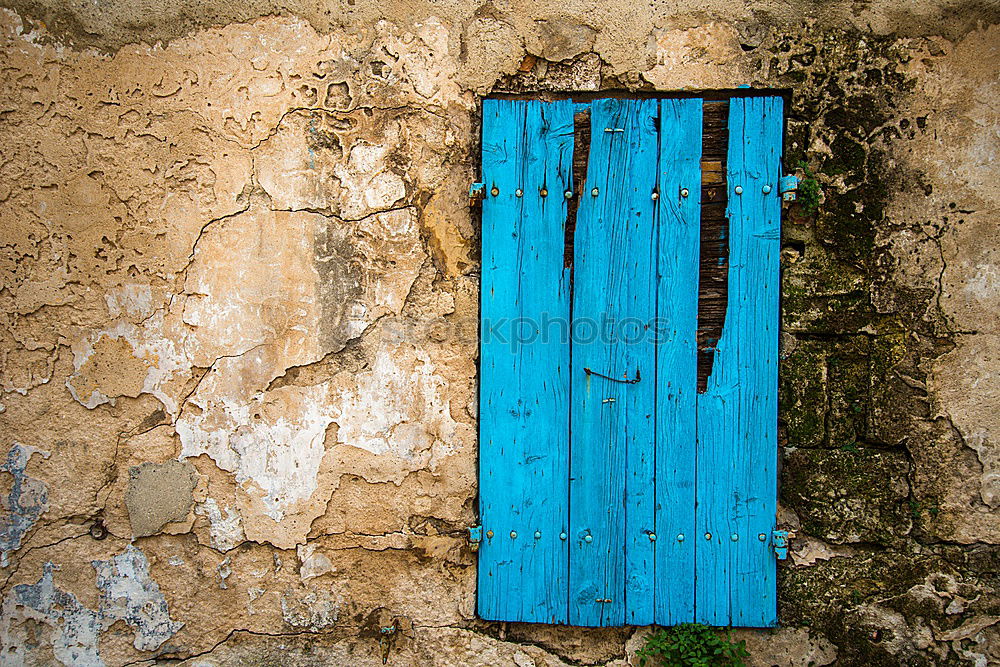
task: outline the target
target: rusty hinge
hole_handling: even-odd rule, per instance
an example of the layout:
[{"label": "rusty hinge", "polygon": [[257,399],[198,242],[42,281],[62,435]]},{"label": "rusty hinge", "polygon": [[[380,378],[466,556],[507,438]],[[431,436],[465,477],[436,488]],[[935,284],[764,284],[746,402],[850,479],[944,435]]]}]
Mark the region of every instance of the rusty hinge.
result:
[{"label": "rusty hinge", "polygon": [[478,551],[482,540],[483,530],[481,525],[468,527],[470,548],[474,552]]},{"label": "rusty hinge", "polygon": [[394,637],[398,629],[398,623],[395,618],[390,626],[385,626],[380,628],[380,635],[379,642],[380,654],[383,665],[387,664]]},{"label": "rusty hinge", "polygon": [[793,531],[781,530],[774,530],[772,533],[772,541],[774,552],[778,560],[787,560],[789,543],[795,534]]},{"label": "rusty hinge", "polygon": [[477,201],[483,199],[485,195],[485,184],[481,182],[475,182],[470,185],[469,192],[469,206],[474,206]]},{"label": "rusty hinge", "polygon": [[779,178],[779,189],[782,195],[783,201],[794,201],[796,198],[796,193],[799,181],[795,175],[787,175]]}]

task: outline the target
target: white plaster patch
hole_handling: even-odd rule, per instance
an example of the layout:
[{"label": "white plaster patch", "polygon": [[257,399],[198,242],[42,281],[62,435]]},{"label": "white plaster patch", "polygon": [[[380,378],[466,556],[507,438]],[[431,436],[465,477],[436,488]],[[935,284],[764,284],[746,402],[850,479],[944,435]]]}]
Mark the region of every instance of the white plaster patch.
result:
[{"label": "white plaster patch", "polygon": [[199,416],[186,412],[176,427],[182,443],[181,459],[208,454],[220,468],[236,473],[236,480],[248,491],[256,487],[269,517],[278,522],[299,503],[309,499],[317,488],[317,478],[325,450],[324,444],[326,429],[333,420],[325,406],[326,388],[321,387],[287,387],[259,394],[243,405],[224,400],[221,405],[209,406]]},{"label": "white plaster patch", "polygon": [[342,203],[342,214],[345,218],[355,220],[390,208],[406,196],[406,187],[401,177],[388,169],[385,161],[390,147],[398,143],[399,126],[394,123],[386,127],[385,144],[375,145],[360,142],[353,147],[346,165],[337,165],[333,171],[340,180],[345,193]]},{"label": "white plaster patch", "polygon": [[310,590],[303,595],[297,596],[287,593],[282,596],[281,601],[282,617],[285,622],[294,627],[317,631],[333,626],[338,619],[343,600],[342,596],[330,590],[323,588]]},{"label": "white plaster patch", "polygon": [[150,576],[148,560],[139,549],[130,544],[123,553],[106,561],[91,561],[96,573],[96,584],[101,593],[98,610],[94,611],[83,605],[74,594],[58,589],[53,583],[53,572],[59,569],[50,562],[43,565],[43,574],[37,583],[15,585],[4,600],[0,620],[3,664],[25,664],[29,656],[27,636],[22,628],[24,621],[34,621],[51,627],[53,654],[62,664],[77,667],[103,667],[105,663],[100,654],[100,633],[122,620],[135,630],[134,647],[142,651],[151,651],[158,648],[185,625],[170,619],[166,601],[157,584]]},{"label": "white plaster patch", "polygon": [[76,342],[72,347],[74,359],[74,370],[65,383],[73,398],[89,409],[93,409],[104,403],[114,404],[117,397],[104,394],[99,387],[81,394],[74,383],[81,377],[81,370],[95,353],[95,346],[105,337],[115,341],[123,339],[132,347],[132,356],[145,362],[147,366],[141,392],[150,394],[159,399],[170,416],[176,416],[178,407],[177,402],[168,392],[165,386],[177,373],[189,370],[191,365],[179,350],[173,339],[164,334],[165,321],[163,311],[158,311],[145,321],[142,328],[124,321],[119,321],[110,327],[97,330]]},{"label": "white plaster patch", "polygon": [[143,318],[151,315],[153,311],[152,292],[150,285],[139,283],[130,283],[109,290],[105,295],[105,299],[110,317],[116,319],[124,316],[132,319]]},{"label": "white plaster patch", "polygon": [[438,439],[450,437],[456,425],[450,414],[449,401],[445,398],[447,382],[437,371],[427,352],[404,343],[379,347],[371,370],[357,375],[352,385],[335,392],[334,421],[339,425],[338,442],[363,449],[375,454],[390,454],[411,463],[414,469],[429,465],[432,447]]},{"label": "white plaster patch", "polygon": [[232,508],[228,507],[221,509],[214,498],[207,498],[204,503],[199,503],[196,508],[196,513],[208,517],[211,546],[219,551],[226,552],[241,544],[245,539],[242,523],[239,513]]},{"label": "white plaster patch", "polygon": [[993,299],[997,298],[998,292],[998,286],[1000,286],[1000,273],[997,266],[993,265],[979,265],[976,269],[975,275],[968,279],[962,288],[967,294],[975,299]]},{"label": "white plaster patch", "polygon": [[31,650],[26,631],[22,629],[24,621],[32,621],[50,626],[53,654],[62,664],[77,667],[104,667],[99,651],[99,636],[102,629],[101,621],[98,613],[86,607],[71,593],[60,590],[53,584],[53,563],[45,563],[41,577],[36,584],[21,584],[14,587],[4,600],[2,617],[0,617],[0,640],[2,644],[3,665],[27,665]]},{"label": "white plaster patch", "polygon": [[119,620],[123,621],[135,630],[134,647],[141,651],[154,651],[185,625],[171,620],[165,599],[158,585],[150,576],[148,561],[142,551],[130,544],[123,553],[106,561],[91,561],[97,576],[97,586],[101,593],[99,612],[106,628]]},{"label": "white plaster patch", "polygon": [[316,551],[316,545],[311,544],[297,546],[297,552],[300,562],[299,574],[302,581],[307,582],[311,579],[336,571],[333,565],[327,556]]}]

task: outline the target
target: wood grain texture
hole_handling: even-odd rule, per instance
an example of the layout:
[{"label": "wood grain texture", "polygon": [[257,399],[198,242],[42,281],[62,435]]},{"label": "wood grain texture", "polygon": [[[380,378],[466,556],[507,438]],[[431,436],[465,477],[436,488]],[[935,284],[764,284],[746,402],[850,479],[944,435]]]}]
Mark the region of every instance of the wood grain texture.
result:
[{"label": "wood grain texture", "polygon": [[[627,608],[652,616],[652,546],[642,532],[653,529],[653,484],[654,347],[641,328],[655,317],[653,195],[657,162],[656,100],[595,100],[591,106],[591,148],[585,194],[597,187],[599,195],[583,195],[578,211],[574,265],[572,383],[570,582],[570,624],[589,626],[625,624]],[[618,380],[641,378],[632,385],[586,373],[586,368]]]},{"label": "wood grain texture", "polygon": [[[568,486],[569,349],[564,336],[540,328],[544,323],[569,319],[569,276],[562,264],[566,207],[562,192],[570,185],[573,136],[572,102],[485,100],[484,105],[483,168],[486,197],[483,203],[483,272],[481,294],[480,441],[480,515],[484,531],[492,531],[493,538],[484,538],[479,557],[479,615],[486,619],[563,623],[567,622],[567,545],[558,535],[568,527]],[[543,187],[553,194],[544,198],[538,193]]]},{"label": "wood grain texture", "polygon": [[[768,626],[776,623],[774,558],[770,547],[776,507],[779,189],[782,99],[749,97],[705,103],[697,99],[600,99],[585,103],[487,99],[484,113],[480,405],[480,514],[485,535],[479,558],[479,615],[485,619],[597,626],[671,624],[695,620],[715,625]],[[572,342],[564,335],[572,321]]]},{"label": "wood grain texture", "polygon": [[780,170],[782,99],[774,97],[730,99],[728,164],[729,282],[726,319],[706,391],[698,399],[697,522],[698,526],[696,612],[697,621],[713,625],[768,626],[776,624],[775,587],[775,564],[770,545],[776,510],[778,297],[779,287],[778,265],[780,204],[777,183]]},{"label": "wood grain texture", "polygon": [[657,208],[657,334],[660,339],[656,349],[655,518],[655,566],[652,580],[655,584],[655,623],[666,626],[694,620],[695,544],[695,474],[699,241],[702,125],[702,100],[696,99],[660,101],[659,172],[660,197]]},{"label": "wood grain texture", "polygon": [[698,317],[698,391],[705,391],[714,361],[715,348],[722,333],[727,305],[728,273],[728,240],[729,224],[727,212],[726,165],[729,133],[728,122],[729,100],[705,102],[703,115],[701,209],[701,230]]}]

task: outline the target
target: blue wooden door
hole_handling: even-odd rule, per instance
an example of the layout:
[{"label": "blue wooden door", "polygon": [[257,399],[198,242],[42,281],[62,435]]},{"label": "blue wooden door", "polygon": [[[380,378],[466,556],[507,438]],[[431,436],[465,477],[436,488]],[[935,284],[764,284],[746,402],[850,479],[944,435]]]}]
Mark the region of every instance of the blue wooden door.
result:
[{"label": "blue wooden door", "polygon": [[697,351],[702,102],[697,99],[601,99],[588,103],[494,100],[484,101],[480,401],[480,517],[484,534],[479,560],[479,616],[488,619],[596,626],[670,624],[697,620],[718,625],[774,625],[774,562],[770,547],[775,512],[778,187],[781,129],[780,98],[736,98],[730,102],[729,197],[730,238],[729,304],[712,374],[702,395],[697,392]]}]

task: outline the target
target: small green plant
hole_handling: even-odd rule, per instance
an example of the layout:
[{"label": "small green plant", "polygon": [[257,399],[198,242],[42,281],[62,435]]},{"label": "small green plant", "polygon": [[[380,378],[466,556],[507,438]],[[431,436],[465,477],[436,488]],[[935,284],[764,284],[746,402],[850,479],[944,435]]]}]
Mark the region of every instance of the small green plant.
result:
[{"label": "small green plant", "polygon": [[733,642],[728,630],[723,635],[719,629],[696,623],[686,623],[667,628],[658,629],[646,638],[646,643],[638,652],[640,666],[673,667],[746,667],[743,659],[749,657],[744,641]]},{"label": "small green plant", "polygon": [[804,178],[801,179],[797,189],[797,196],[804,213],[810,216],[815,214],[819,207],[821,192],[821,188],[814,174],[806,162],[803,161],[798,164],[804,173]]}]

